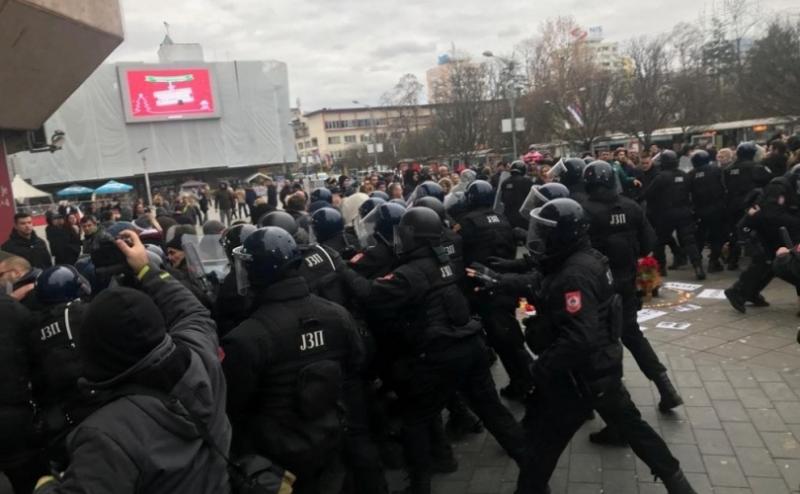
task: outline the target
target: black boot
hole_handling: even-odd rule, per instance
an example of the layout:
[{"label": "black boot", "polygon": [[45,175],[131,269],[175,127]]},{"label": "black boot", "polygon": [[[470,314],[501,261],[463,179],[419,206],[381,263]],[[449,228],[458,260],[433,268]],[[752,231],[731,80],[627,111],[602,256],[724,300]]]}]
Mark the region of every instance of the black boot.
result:
[{"label": "black boot", "polygon": [[753,298],[748,300],[748,302],[751,302],[754,307],[761,307],[761,308],[770,306],[769,302],[760,294],[759,294]]},{"label": "black boot", "polygon": [[655,378],[654,382],[656,385],[661,397],[659,404],[659,410],[663,413],[667,412],[683,404],[683,401],[668,376],[666,371]]},{"label": "black boot", "polygon": [[667,490],[668,494],[697,494],[682,471],[678,470],[677,472],[668,478],[662,479]]},{"label": "black boot", "polygon": [[609,446],[624,447],[628,445],[628,442],[618,433],[616,429],[607,426],[598,432],[590,433],[589,438],[590,442],[601,445]]},{"label": "black boot", "polygon": [[702,263],[701,261],[696,261],[698,262],[694,263],[693,262],[696,279],[701,281],[706,279],[706,275],[703,268]]},{"label": "black boot", "polygon": [[466,408],[464,409],[452,410],[446,424],[445,430],[449,439],[453,441],[458,441],[462,439],[468,434],[478,434],[483,432],[484,428],[480,420]]},{"label": "black boot", "polygon": [[743,314],[747,313],[745,305],[746,300],[744,296],[735,289],[733,288],[729,288],[724,291],[724,293],[729,302],[734,309]]},{"label": "black boot", "polygon": [[402,491],[396,491],[395,494],[431,494],[431,474],[414,472],[409,472],[409,484],[407,488]]},{"label": "black boot", "polygon": [[710,273],[715,273],[724,271],[724,267],[723,266],[718,259],[714,260],[714,259],[710,260],[709,261],[707,272]]},{"label": "black boot", "polygon": [[669,266],[670,271],[671,270],[675,270],[679,269],[687,264],[687,257],[684,255],[674,255],[673,262],[673,264]]}]

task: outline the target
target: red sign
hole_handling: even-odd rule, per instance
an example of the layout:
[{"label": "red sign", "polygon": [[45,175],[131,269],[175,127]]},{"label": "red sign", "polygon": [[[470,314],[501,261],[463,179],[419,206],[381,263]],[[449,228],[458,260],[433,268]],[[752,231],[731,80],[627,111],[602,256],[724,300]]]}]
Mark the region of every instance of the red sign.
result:
[{"label": "red sign", "polygon": [[5,149],[2,141],[0,138],[0,245],[8,238],[13,226],[13,217],[15,213],[15,207],[12,189],[6,161]]},{"label": "red sign", "polygon": [[219,116],[210,70],[206,68],[162,68],[148,69],[131,68],[124,71],[122,75],[124,79],[123,90],[127,92],[125,100],[126,114],[131,122],[176,119],[212,118]]}]

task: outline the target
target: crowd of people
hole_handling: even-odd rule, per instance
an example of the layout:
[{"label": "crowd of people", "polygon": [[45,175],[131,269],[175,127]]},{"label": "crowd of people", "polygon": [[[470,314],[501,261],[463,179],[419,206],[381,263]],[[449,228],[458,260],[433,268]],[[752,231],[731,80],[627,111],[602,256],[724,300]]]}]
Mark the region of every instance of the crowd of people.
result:
[{"label": "crowd of people", "polygon": [[[734,149],[653,149],[638,154],[624,149],[578,158],[555,158],[532,150],[520,160],[480,169],[408,165],[358,181],[342,175],[309,192],[300,183],[268,184],[265,193],[240,209],[237,189],[222,183],[215,192],[202,191],[197,215],[190,201],[171,202],[157,196],[152,206],[108,207],[95,213],[63,210],[48,217],[47,244],[35,234],[30,216],[20,212],[0,255],[0,316],[6,321],[0,335],[0,430],[0,467],[18,493],[388,493],[384,469],[403,466],[408,473],[407,494],[430,494],[432,476],[459,469],[450,442],[486,428],[519,467],[517,494],[544,494],[559,457],[578,428],[596,412],[607,425],[589,437],[597,444],[631,447],[671,494],[695,493],[665,442],[641,416],[622,382],[623,344],[660,393],[659,410],[665,414],[684,403],[638,323],[637,260],[653,252],[664,275],[690,262],[698,280],[750,256],[749,264],[726,294],[736,311],[768,304],[760,292],[775,275],[800,286],[800,260],[792,244],[800,240],[798,138],[778,136],[764,149],[746,141]],[[189,237],[218,249],[223,260],[203,258]],[[504,367],[509,382],[498,388],[489,370],[495,359]],[[525,419],[518,423],[501,398],[525,404]],[[516,310],[522,297],[536,308],[521,324]],[[208,219],[201,197],[212,198],[222,221]],[[666,246],[672,250],[673,265],[666,267]]]}]

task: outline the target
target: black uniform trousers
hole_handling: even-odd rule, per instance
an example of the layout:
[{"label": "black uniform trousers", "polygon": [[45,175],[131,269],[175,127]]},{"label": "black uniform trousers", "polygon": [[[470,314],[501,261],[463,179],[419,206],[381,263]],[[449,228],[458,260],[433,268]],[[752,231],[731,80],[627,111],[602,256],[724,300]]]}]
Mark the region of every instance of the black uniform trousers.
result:
[{"label": "black uniform trousers", "polygon": [[495,295],[490,299],[485,298],[478,300],[473,292],[469,297],[472,306],[481,319],[484,327],[489,345],[495,350],[513,385],[528,389],[533,381],[530,372],[532,358],[525,348],[524,337],[515,313],[516,307],[514,298],[502,295]]},{"label": "black uniform trousers", "polygon": [[740,209],[729,209],[727,212],[726,235],[729,242],[729,252],[727,260],[728,267],[738,265],[738,262],[741,255],[741,250],[740,240],[741,234],[738,226],[744,214]]},{"label": "black uniform trousers", "polygon": [[719,261],[724,243],[726,239],[726,226],[724,214],[711,213],[704,215],[702,211],[698,213],[698,219],[696,237],[696,244],[701,254],[707,242],[710,247],[709,261]]},{"label": "black uniform trousers", "polygon": [[606,423],[614,427],[629,443],[635,454],[660,478],[667,478],[679,471],[679,461],[673,457],[664,441],[642,417],[619,378],[614,378],[604,387],[605,393],[589,398],[579,393],[571,377],[564,373],[551,380],[544,389],[538,387],[528,399],[523,425],[527,447],[525,459],[521,465],[516,494],[543,494],[548,492],[548,482],[563,451],[575,433],[581,426],[592,409],[596,410]]},{"label": "black uniform trousers", "polygon": [[405,363],[404,377],[397,381],[397,391],[402,404],[404,450],[407,456],[407,465],[410,471],[425,475],[430,474],[432,454],[432,436],[439,436],[441,428],[441,413],[453,390],[459,391],[490,432],[511,457],[518,461],[523,457],[524,443],[521,427],[507,408],[501,403],[489,370],[488,354],[484,343],[477,334],[426,350]]},{"label": "black uniform trousers", "polygon": [[662,268],[666,265],[666,257],[665,248],[671,240],[673,232],[677,233],[678,242],[693,265],[701,261],[699,251],[697,247],[695,235],[695,224],[691,214],[676,214],[669,212],[658,218],[655,228],[657,237],[657,242],[654,252],[654,256]]},{"label": "black uniform trousers", "polygon": [[774,276],[772,265],[773,256],[769,256],[762,253],[757,253],[751,258],[751,262],[745,270],[741,274],[733,286],[733,290],[743,295],[745,299],[751,301],[756,299],[764,288],[770,283]]},{"label": "black uniform trousers", "polygon": [[630,351],[644,375],[651,381],[661,374],[665,373],[666,369],[659,359],[651,345],[641,330],[637,321],[637,314],[641,307],[641,302],[636,292],[635,278],[619,277],[614,273],[615,285],[615,291],[622,297],[623,323],[621,340],[625,347]]}]

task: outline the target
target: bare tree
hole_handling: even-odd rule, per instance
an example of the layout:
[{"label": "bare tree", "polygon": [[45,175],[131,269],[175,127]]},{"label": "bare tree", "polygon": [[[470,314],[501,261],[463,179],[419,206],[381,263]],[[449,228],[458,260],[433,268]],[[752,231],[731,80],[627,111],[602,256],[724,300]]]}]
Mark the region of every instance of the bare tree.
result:
[{"label": "bare tree", "polygon": [[420,97],[424,88],[423,84],[419,82],[415,75],[411,74],[406,74],[401,77],[396,85],[388,92],[383,95],[381,99],[382,104],[395,107],[399,117],[394,118],[389,122],[390,132],[398,134],[405,134],[419,131],[420,127],[419,107],[420,103]]},{"label": "bare tree", "polygon": [[670,75],[670,61],[664,36],[650,38],[642,37],[630,41],[623,53],[629,63],[626,71],[620,78],[616,87],[616,103],[614,107],[617,125],[619,129],[637,137],[645,147],[649,146],[653,131],[664,126],[670,119],[674,102],[669,91]]},{"label": "bare tree", "polygon": [[433,90],[437,100],[442,102],[435,107],[434,126],[438,130],[444,150],[449,153],[459,155],[465,160],[477,149],[486,146],[490,123],[489,118],[491,103],[488,97],[489,91],[486,66],[472,62],[468,59],[450,61],[447,75]]}]

